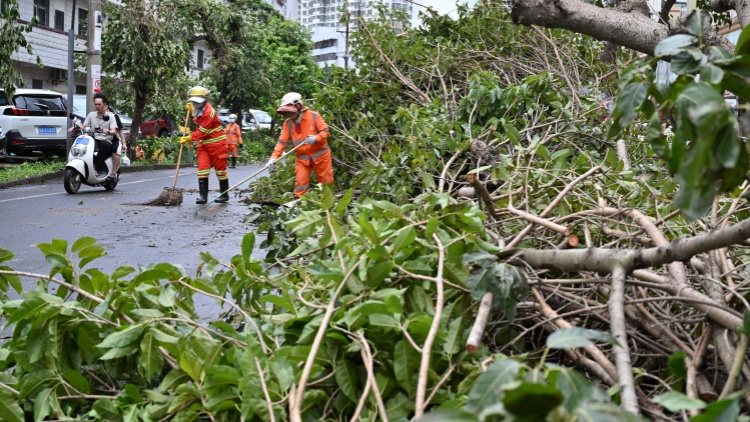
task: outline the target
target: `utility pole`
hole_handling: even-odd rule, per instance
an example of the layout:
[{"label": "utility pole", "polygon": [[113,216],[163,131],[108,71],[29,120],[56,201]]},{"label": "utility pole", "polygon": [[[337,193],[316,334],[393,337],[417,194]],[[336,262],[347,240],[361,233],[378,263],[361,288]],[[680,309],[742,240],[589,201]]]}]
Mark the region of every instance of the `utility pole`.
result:
[{"label": "utility pole", "polygon": [[[73,105],[73,98],[75,91],[74,59],[75,39],[75,27],[76,5],[76,0],[73,0],[71,19],[68,35],[68,52],[67,85],[67,108],[70,116],[74,111]],[[66,144],[66,157],[72,145],[72,138],[68,136]],[[68,127],[72,127],[72,120],[68,120]]]},{"label": "utility pole", "polygon": [[94,111],[93,98],[93,93],[101,92],[101,41],[102,23],[101,0],[89,0],[88,48],[87,57],[87,112]]}]

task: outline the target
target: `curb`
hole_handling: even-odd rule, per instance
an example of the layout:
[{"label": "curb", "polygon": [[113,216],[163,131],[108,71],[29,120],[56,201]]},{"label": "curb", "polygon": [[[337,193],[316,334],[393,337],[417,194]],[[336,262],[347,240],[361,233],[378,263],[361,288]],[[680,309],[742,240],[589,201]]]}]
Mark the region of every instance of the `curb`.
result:
[{"label": "curb", "polygon": [[[9,188],[17,186],[44,183],[44,182],[58,178],[62,178],[64,175],[64,170],[58,170],[60,171],[51,172],[39,175],[24,178],[6,182],[0,182],[0,189]],[[123,166],[120,169],[121,173],[126,173],[167,169],[172,169],[176,168],[176,164],[154,164],[150,165],[145,165],[131,166],[127,167]]]}]

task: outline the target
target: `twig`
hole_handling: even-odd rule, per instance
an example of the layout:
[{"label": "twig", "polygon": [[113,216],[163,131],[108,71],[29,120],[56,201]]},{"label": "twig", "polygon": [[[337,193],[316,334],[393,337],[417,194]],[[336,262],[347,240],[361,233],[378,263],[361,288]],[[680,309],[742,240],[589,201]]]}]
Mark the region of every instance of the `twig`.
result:
[{"label": "twig", "polygon": [[256,332],[261,346],[265,354],[267,355],[270,353],[270,349],[266,345],[262,335],[262,332],[253,319],[240,307],[231,301],[221,296],[215,295],[211,293],[206,292],[202,290],[192,286],[186,283],[181,279],[176,281],[179,284],[192,290],[212,298],[220,300],[228,305],[233,308],[243,316],[247,322],[251,324]]},{"label": "twig", "polygon": [[365,259],[368,255],[362,255],[358,262],[353,265],[339,284],[331,299],[326,307],[326,312],[314,339],[299,381],[295,392],[294,399],[290,398],[290,418],[292,422],[302,422],[301,410],[303,402],[306,385],[312,370],[317,353],[320,348],[322,341],[333,314],[337,308],[335,304],[348,279]]},{"label": "twig", "polygon": [[491,311],[493,300],[493,292],[487,292],[482,297],[475,321],[466,344],[466,350],[470,353],[475,353],[478,351]]},{"label": "twig", "polygon": [[372,391],[376,401],[381,421],[385,422],[389,421],[387,414],[387,411],[377,384],[373,368],[373,356],[369,347],[369,345],[364,336],[360,331],[358,335],[360,339],[360,344],[362,345],[361,352],[368,376],[368,378],[373,385]]},{"label": "twig", "polygon": [[640,415],[638,401],[635,390],[635,385],[632,373],[632,367],[627,340],[627,334],[624,307],[624,296],[626,272],[624,266],[618,263],[613,266],[612,273],[612,284],[611,295],[609,299],[609,307],[611,323],[611,331],[613,336],[619,343],[619,345],[614,345],[615,362],[617,367],[618,379],[618,383],[620,387],[621,403],[621,407],[626,411],[636,415]]},{"label": "twig", "polygon": [[738,379],[742,374],[742,367],[744,363],[747,350],[749,345],[748,336],[744,334],[742,334],[735,351],[733,363],[726,383],[719,397],[720,400],[727,398],[727,396],[733,392],[737,383]]},{"label": "twig", "polygon": [[444,302],[443,278],[445,251],[441,240],[434,232],[432,236],[438,246],[438,267],[435,282],[437,289],[437,295],[432,323],[426,339],[423,346],[416,396],[416,406],[414,419],[418,419],[423,416],[426,404],[425,399],[432,348],[433,343],[437,335],[440,325]]},{"label": "twig", "polygon": [[271,422],[275,422],[275,418],[273,406],[266,384],[263,371],[258,358],[254,356],[254,359],[261,383],[261,385],[264,395],[268,408],[270,420]]},{"label": "twig", "polygon": [[467,181],[476,191],[478,196],[482,199],[486,207],[487,207],[488,213],[494,220],[499,220],[491,197],[484,184],[478,180],[475,174],[467,174]]}]

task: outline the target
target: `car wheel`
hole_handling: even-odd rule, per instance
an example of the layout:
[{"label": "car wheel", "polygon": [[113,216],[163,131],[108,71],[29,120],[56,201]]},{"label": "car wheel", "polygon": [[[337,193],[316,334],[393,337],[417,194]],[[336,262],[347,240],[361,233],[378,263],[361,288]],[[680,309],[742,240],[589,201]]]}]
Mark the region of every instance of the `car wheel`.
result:
[{"label": "car wheel", "polygon": [[82,177],[80,173],[74,169],[70,168],[66,168],[64,175],[64,186],[67,193],[72,194],[77,193],[80,188],[81,184]]},{"label": "car wheel", "polygon": [[158,137],[164,138],[168,137],[169,133],[168,129],[166,128],[161,128],[158,133]]}]

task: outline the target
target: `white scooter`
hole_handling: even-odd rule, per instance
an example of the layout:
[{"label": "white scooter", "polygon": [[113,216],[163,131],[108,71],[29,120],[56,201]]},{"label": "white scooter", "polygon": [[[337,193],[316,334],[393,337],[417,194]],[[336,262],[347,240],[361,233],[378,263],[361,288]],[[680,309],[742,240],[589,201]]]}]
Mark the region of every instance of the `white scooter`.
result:
[{"label": "white scooter", "polygon": [[103,164],[107,167],[106,171],[101,171],[98,177],[95,170],[95,160],[98,153],[98,149],[96,145],[95,137],[106,135],[97,128],[93,134],[90,128],[86,128],[83,134],[81,132],[79,123],[76,118],[74,121],[74,128],[72,132],[74,136],[78,135],[74,141],[69,152],[68,159],[64,174],[64,186],[67,193],[72,194],[77,193],[82,183],[91,186],[102,186],[108,191],[114,190],[119,180],[120,172],[119,168],[115,179],[107,179],[114,164],[110,155]]}]

